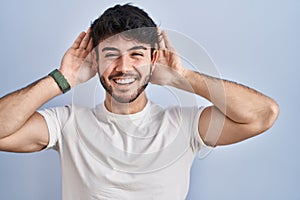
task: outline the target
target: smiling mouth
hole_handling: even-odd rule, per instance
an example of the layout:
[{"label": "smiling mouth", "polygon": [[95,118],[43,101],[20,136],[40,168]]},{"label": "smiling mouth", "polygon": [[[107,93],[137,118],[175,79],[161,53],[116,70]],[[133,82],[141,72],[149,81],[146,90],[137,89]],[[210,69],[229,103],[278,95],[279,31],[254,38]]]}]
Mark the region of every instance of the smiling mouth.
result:
[{"label": "smiling mouth", "polygon": [[139,80],[140,77],[138,75],[131,73],[117,73],[119,74],[115,74],[109,77],[108,78],[116,84],[120,86],[123,86],[132,84],[138,80]]},{"label": "smiling mouth", "polygon": [[123,78],[114,78],[112,79],[116,84],[123,85],[131,84],[136,81],[136,78],[125,78],[121,77]]}]

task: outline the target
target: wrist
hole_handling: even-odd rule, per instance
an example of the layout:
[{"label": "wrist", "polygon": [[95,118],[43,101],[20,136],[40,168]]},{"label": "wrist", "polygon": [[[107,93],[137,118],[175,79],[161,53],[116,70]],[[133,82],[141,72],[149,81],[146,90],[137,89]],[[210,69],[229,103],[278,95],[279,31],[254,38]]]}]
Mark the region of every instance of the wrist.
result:
[{"label": "wrist", "polygon": [[175,87],[182,90],[190,92],[195,93],[194,88],[195,84],[199,84],[199,79],[195,76],[195,72],[192,70],[185,68],[183,68],[179,75],[179,73],[178,72],[177,78],[173,79],[171,84],[169,85]]},{"label": "wrist", "polygon": [[185,85],[186,85],[186,84],[190,78],[190,74],[192,71],[185,68],[182,68],[182,70],[176,72],[176,74],[175,72],[173,77],[172,79],[168,85],[178,88],[180,88]]},{"label": "wrist", "polygon": [[62,92],[63,93],[65,93],[71,89],[71,85],[69,83],[62,73],[57,69],[54,70],[48,74],[51,78],[52,77]]}]

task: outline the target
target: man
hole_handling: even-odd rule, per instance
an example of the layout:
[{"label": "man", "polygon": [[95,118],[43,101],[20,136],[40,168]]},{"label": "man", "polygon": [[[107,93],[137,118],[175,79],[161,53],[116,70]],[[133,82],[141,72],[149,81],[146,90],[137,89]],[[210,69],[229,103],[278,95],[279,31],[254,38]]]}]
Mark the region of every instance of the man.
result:
[{"label": "man", "polygon": [[[176,53],[165,33],[160,31],[147,13],[136,7],[127,4],[122,6],[118,5],[107,10],[96,20],[86,32],[82,32],[64,55],[59,70],[55,70],[47,76],[24,88],[2,97],[0,101],[0,150],[15,152],[32,152],[53,148],[58,151],[61,159],[63,182],[63,199],[184,199],[188,193],[189,171],[195,154],[202,148],[236,143],[259,134],[271,127],[278,115],[278,106],[274,100],[254,90],[236,83],[215,78],[192,71],[182,66],[180,58]],[[76,105],[36,111],[39,107],[52,98],[94,77],[97,73],[106,92],[105,101],[91,110]],[[148,100],[145,91],[149,81],[153,84],[170,86],[202,96],[211,102],[213,106],[203,107],[182,107],[176,106],[164,109]]]}]

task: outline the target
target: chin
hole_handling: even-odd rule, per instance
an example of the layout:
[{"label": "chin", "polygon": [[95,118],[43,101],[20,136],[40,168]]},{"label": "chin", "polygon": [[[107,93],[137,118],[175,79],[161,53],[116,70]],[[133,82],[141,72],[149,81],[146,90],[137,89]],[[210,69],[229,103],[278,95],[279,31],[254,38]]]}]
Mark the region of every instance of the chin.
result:
[{"label": "chin", "polygon": [[120,103],[131,103],[135,101],[140,95],[141,94],[132,94],[129,96],[123,95],[125,96],[119,95],[110,94],[112,98],[116,101]]}]

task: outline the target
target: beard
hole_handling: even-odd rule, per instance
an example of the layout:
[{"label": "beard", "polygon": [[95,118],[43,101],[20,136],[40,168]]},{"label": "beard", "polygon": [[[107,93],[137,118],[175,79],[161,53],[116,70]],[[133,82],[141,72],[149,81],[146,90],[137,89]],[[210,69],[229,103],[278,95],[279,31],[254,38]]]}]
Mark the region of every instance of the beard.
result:
[{"label": "beard", "polygon": [[146,88],[148,85],[151,79],[151,70],[150,68],[150,73],[146,76],[143,82],[138,88],[133,91],[128,91],[132,94],[129,94],[129,96],[118,95],[114,90],[112,86],[108,83],[104,77],[99,74],[100,78],[100,81],[102,85],[108,94],[115,100],[120,103],[130,103],[134,101],[139,97],[141,93],[143,93]]}]

